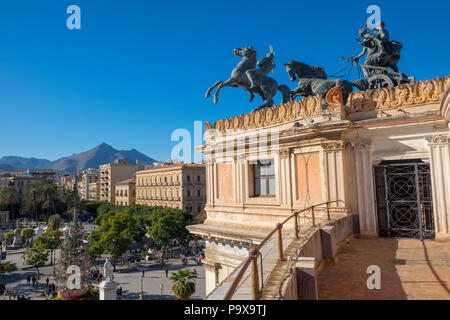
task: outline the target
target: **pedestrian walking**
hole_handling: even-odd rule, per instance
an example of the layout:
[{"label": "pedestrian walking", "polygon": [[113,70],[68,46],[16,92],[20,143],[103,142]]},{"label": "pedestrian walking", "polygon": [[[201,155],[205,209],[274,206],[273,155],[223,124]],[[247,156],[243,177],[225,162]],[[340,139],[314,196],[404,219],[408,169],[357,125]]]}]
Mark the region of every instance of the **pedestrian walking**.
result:
[{"label": "pedestrian walking", "polygon": [[46,281],[47,289],[49,286],[49,276],[48,278],[47,276]]},{"label": "pedestrian walking", "polygon": [[30,285],[31,277],[29,275],[26,277],[27,285]]},{"label": "pedestrian walking", "polygon": [[168,273],[169,271],[167,267],[166,266],[165,273],[167,279],[168,277]]},{"label": "pedestrian walking", "polygon": [[32,280],[32,286],[35,287],[36,281],[36,279],[33,275]]},{"label": "pedestrian walking", "polygon": [[142,277],[145,277],[145,271],[146,270],[142,269]]}]

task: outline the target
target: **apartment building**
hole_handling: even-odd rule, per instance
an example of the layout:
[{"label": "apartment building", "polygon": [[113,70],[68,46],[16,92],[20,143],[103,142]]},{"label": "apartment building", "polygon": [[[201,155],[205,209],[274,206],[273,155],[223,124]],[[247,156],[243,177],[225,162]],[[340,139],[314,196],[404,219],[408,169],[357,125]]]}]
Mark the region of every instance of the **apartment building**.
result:
[{"label": "apartment building", "polygon": [[119,182],[116,184],[115,193],[115,204],[118,205],[132,205],[136,203],[136,181],[133,179],[126,179],[126,180]]},{"label": "apartment building", "polygon": [[93,182],[89,184],[88,196],[88,200],[100,200],[100,181],[96,181],[98,182]]},{"label": "apartment building", "polygon": [[79,194],[81,199],[86,200],[88,200],[90,191],[89,188],[90,188],[90,184],[93,183],[99,182],[100,177],[99,170],[99,169],[90,168],[81,172],[81,179],[78,184],[77,191]]},{"label": "apartment building", "polygon": [[0,190],[5,188],[9,186],[10,185],[10,181],[12,178],[12,176],[8,173],[1,173],[0,171]]},{"label": "apartment building", "polygon": [[115,188],[117,183],[127,179],[134,179],[137,171],[146,169],[144,165],[139,165],[137,160],[135,165],[130,163],[125,159],[119,159],[114,163],[112,163],[101,165],[99,170],[100,172],[100,200],[107,201],[111,203],[116,203],[115,198]]},{"label": "apartment building", "polygon": [[136,203],[151,206],[160,206],[183,209],[197,214],[203,212],[206,200],[206,178],[205,165],[201,164],[164,164],[142,171],[136,172]]}]

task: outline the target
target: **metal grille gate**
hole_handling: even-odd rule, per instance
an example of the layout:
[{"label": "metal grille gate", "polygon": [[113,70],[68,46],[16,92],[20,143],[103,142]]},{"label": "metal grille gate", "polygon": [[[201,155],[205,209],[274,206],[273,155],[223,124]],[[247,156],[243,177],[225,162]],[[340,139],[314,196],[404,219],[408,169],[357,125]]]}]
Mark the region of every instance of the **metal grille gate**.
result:
[{"label": "metal grille gate", "polygon": [[407,163],[393,163],[381,164],[374,167],[379,234],[380,236],[395,237],[408,237],[424,239],[434,238],[434,228],[432,204],[431,182],[430,169],[429,164],[418,162],[411,162]]}]

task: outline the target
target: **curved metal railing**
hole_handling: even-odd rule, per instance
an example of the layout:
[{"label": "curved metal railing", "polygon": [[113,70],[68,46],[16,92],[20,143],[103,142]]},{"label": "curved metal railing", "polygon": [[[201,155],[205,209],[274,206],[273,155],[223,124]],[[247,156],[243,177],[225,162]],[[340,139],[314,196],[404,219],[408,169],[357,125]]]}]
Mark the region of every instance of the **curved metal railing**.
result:
[{"label": "curved metal railing", "polygon": [[[333,200],[314,205],[295,212],[290,216],[286,218],[283,222],[277,224],[275,229],[274,229],[255,247],[249,250],[249,256],[245,261],[232,283],[230,287],[225,295],[224,300],[231,300],[250,264],[252,264],[252,300],[259,300],[262,291],[259,287],[258,262],[258,257],[261,257],[261,267],[262,269],[262,256],[260,250],[277,231],[278,233],[278,260],[284,260],[283,249],[282,229],[285,224],[293,218],[294,218],[295,232],[295,238],[300,239],[300,230],[298,220],[299,214],[307,211],[311,211],[312,223],[313,227],[316,225],[315,220],[315,210],[319,207],[326,210],[327,219],[331,221],[330,214],[330,204],[338,202],[346,203],[342,200]],[[262,285],[263,287],[263,274],[261,269],[261,277]]]}]

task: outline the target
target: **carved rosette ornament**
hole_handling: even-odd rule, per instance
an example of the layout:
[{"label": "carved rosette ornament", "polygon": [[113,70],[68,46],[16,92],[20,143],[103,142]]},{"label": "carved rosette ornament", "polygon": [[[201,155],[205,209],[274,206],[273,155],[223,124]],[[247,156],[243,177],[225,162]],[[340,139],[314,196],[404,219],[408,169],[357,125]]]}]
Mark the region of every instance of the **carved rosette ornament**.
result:
[{"label": "carved rosette ornament", "polygon": [[437,135],[429,136],[425,137],[425,139],[428,143],[430,145],[442,145],[449,144],[450,140],[450,136],[448,135],[443,134],[439,134]]},{"label": "carved rosette ornament", "polygon": [[343,143],[339,141],[334,141],[332,142],[325,142],[321,144],[322,147],[324,151],[328,152],[337,151],[341,151],[343,148]]}]

